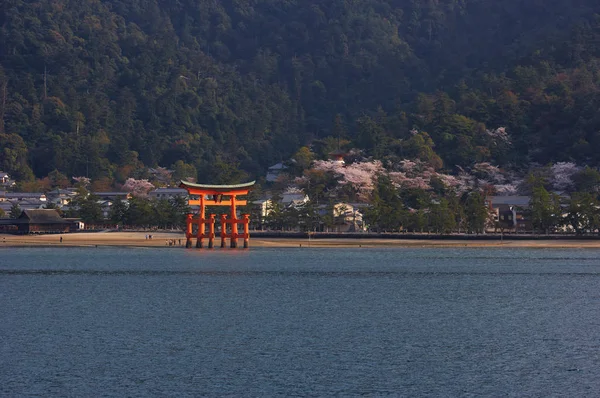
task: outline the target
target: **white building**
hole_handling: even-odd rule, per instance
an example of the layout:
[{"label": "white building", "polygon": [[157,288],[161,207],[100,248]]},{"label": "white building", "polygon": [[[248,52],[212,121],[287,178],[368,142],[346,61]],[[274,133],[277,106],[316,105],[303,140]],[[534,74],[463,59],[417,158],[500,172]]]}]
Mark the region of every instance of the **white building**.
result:
[{"label": "white building", "polygon": [[335,232],[353,232],[364,231],[363,214],[360,210],[357,205],[353,204],[340,202],[333,206],[333,210],[334,226]]}]

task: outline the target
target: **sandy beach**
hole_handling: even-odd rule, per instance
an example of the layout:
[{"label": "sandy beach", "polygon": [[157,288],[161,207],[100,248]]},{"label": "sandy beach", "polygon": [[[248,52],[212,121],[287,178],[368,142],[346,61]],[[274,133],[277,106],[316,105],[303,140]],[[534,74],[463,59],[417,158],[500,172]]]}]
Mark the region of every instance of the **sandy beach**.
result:
[{"label": "sandy beach", "polygon": [[[250,247],[296,248],[301,247],[335,248],[404,247],[445,247],[449,248],[462,247],[553,248],[600,248],[600,240],[502,240],[481,240],[383,239],[325,239],[277,238],[250,237]],[[25,246],[34,247],[52,246],[77,247],[113,246],[134,247],[160,247],[174,249],[168,242],[174,240],[176,246],[185,245],[185,235],[180,232],[152,232],[152,239],[146,239],[147,233],[141,232],[97,232],[93,233],[72,233],[60,235],[18,235],[0,234],[0,246],[13,247]],[[220,238],[215,241],[215,247],[220,247]],[[242,247],[243,242],[240,238],[237,246]],[[63,241],[59,242],[62,235]],[[195,247],[195,238],[193,242]]]}]

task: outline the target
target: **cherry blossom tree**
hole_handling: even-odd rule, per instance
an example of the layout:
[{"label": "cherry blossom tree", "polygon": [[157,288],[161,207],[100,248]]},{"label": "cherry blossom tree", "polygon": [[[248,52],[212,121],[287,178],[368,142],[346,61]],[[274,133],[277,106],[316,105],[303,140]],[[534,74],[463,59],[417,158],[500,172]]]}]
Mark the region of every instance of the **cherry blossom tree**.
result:
[{"label": "cherry blossom tree", "polygon": [[518,193],[518,187],[516,184],[512,183],[513,184],[500,184],[494,185],[495,194],[499,196],[506,196],[517,195]]},{"label": "cherry blossom tree", "polygon": [[125,183],[122,187],[122,189],[130,193],[135,196],[143,197],[147,195],[149,191],[155,188],[153,184],[148,181],[147,179],[143,179],[137,180],[133,178],[128,178]]},{"label": "cherry blossom tree", "polygon": [[497,145],[508,145],[511,143],[511,139],[509,135],[506,131],[506,127],[500,127],[494,130],[486,130],[486,134],[491,138],[493,143]]},{"label": "cherry blossom tree", "polygon": [[482,162],[474,165],[473,168],[473,173],[481,179],[487,182],[496,183],[502,183],[506,180],[502,172],[498,167],[491,164],[487,162]]},{"label": "cherry blossom tree", "polygon": [[170,182],[172,177],[173,171],[168,169],[160,166],[154,169],[151,169],[151,172],[156,180],[156,181],[166,184]]},{"label": "cherry blossom tree", "polygon": [[561,162],[554,164],[551,168],[551,182],[555,190],[571,190],[574,186],[573,176],[581,170],[575,163],[569,162]]},{"label": "cherry blossom tree", "polygon": [[345,165],[332,161],[316,161],[312,164],[314,169],[332,173],[338,178],[338,184],[343,187],[348,186],[352,188],[356,193],[359,200],[368,200],[374,188],[377,178],[384,170],[382,163],[378,160],[372,161],[359,162]]},{"label": "cherry blossom tree", "polygon": [[432,177],[437,177],[439,174],[429,165],[419,160],[414,160],[404,159],[398,163],[397,168],[401,171],[390,171],[388,174],[392,182],[397,188],[404,189],[418,189],[427,190],[431,189],[430,183]]},{"label": "cherry blossom tree", "polygon": [[89,187],[91,183],[91,179],[90,178],[81,176],[82,177],[73,177],[71,178],[75,181],[75,185],[85,187]]}]

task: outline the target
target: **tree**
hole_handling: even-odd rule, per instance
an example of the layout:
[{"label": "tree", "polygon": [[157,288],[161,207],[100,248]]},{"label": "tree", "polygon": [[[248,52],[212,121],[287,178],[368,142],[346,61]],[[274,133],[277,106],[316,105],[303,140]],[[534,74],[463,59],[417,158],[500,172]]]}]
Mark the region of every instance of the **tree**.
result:
[{"label": "tree", "polygon": [[152,205],[154,216],[153,223],[158,226],[166,229],[171,223],[173,219],[172,214],[172,208],[168,199],[159,199],[153,201]]},{"label": "tree", "polygon": [[299,149],[292,158],[295,160],[295,164],[300,170],[304,170],[309,168],[311,164],[314,159],[314,155],[308,147],[304,146]]},{"label": "tree", "polygon": [[133,196],[128,202],[128,206],[124,216],[124,223],[128,225],[148,227],[155,224],[155,215],[153,207],[151,203],[147,198]]},{"label": "tree", "polygon": [[408,231],[417,232],[423,232],[427,225],[427,216],[426,212],[422,209],[409,209],[407,213],[405,214],[403,223]]},{"label": "tree", "polygon": [[73,180],[76,187],[83,187],[87,189],[89,189],[89,188],[91,184],[91,180],[87,177],[79,176],[81,177],[72,177]]},{"label": "tree", "polygon": [[[49,181],[50,179],[52,189],[61,188],[65,188],[69,186],[69,181],[68,177],[57,170],[56,169],[51,172],[48,175]],[[85,183],[84,186],[85,188]]]},{"label": "tree", "polygon": [[331,173],[337,178],[339,188],[343,188],[348,187],[351,195],[355,196],[355,199],[362,201],[368,201],[373,190],[378,177],[382,174],[384,170],[381,161],[376,161],[358,162],[347,165],[344,165],[334,161],[314,161],[314,169],[317,170]]},{"label": "tree", "polygon": [[464,206],[466,217],[466,225],[468,233],[483,233],[489,216],[483,195],[476,191],[474,191],[465,195]]},{"label": "tree", "polygon": [[102,207],[97,196],[90,194],[87,198],[79,203],[79,215],[83,222],[87,224],[94,224],[102,222],[104,220]]},{"label": "tree", "polygon": [[133,178],[128,178],[122,188],[125,191],[130,193],[134,196],[141,197],[145,197],[149,191],[155,188],[153,184],[152,184],[146,179],[137,180]]},{"label": "tree", "polygon": [[419,132],[413,129],[411,138],[406,141],[405,147],[406,155],[410,158],[416,158],[426,163],[435,169],[440,169],[443,165],[443,161],[436,153],[434,150],[435,144],[427,132]]},{"label": "tree", "polygon": [[574,176],[580,173],[580,168],[571,162],[561,162],[554,164],[551,168],[552,178],[552,182],[554,189],[562,191],[571,191],[574,185],[573,176]]},{"label": "tree", "polygon": [[579,235],[587,232],[591,232],[600,228],[600,203],[595,195],[587,192],[581,193],[573,193],[568,204],[568,207],[566,211],[565,223],[571,226],[575,232]]},{"label": "tree", "polygon": [[530,205],[531,211],[532,223],[535,230],[544,231],[547,235],[551,229],[559,225],[562,217],[562,210],[560,204],[560,198],[555,194],[547,191],[541,182],[539,182],[534,185],[531,197]]},{"label": "tree", "polygon": [[113,201],[109,211],[108,217],[111,222],[115,224],[120,224],[124,223],[128,207],[127,202],[117,198],[115,201]]},{"label": "tree", "polygon": [[9,213],[9,217],[12,219],[16,219],[19,218],[22,212],[22,211],[18,203],[13,203],[11,206]]},{"label": "tree", "polygon": [[316,231],[320,228],[321,222],[319,212],[317,207],[313,201],[309,200],[298,208],[298,214],[299,224],[302,231]]},{"label": "tree", "polygon": [[575,186],[575,190],[578,192],[598,193],[600,186],[600,173],[598,170],[586,167],[573,175],[572,174],[572,179]]},{"label": "tree", "polygon": [[76,194],[71,201],[69,205],[70,211],[72,213],[81,219],[84,223],[93,225],[103,221],[103,212],[98,197],[89,193],[82,185],[78,189]]},{"label": "tree", "polygon": [[[12,1],[0,14],[0,170],[11,173],[19,182],[46,175],[56,168],[67,175],[103,176],[121,182],[130,177],[142,179],[145,168],[180,161],[197,169],[194,175],[208,183],[240,182],[262,174],[269,165],[291,156],[305,144],[320,158],[345,145],[340,138],[351,137],[355,146],[385,163],[395,157],[415,156],[437,168],[443,158],[447,168],[468,167],[474,162],[493,160],[501,166],[526,166],[533,161],[541,164],[572,159],[594,166],[600,165],[598,101],[600,90],[597,77],[599,20],[594,17],[596,4],[591,0],[545,2],[545,13],[525,1],[408,1],[374,0],[325,2],[305,1],[272,2],[137,1],[130,4],[124,0],[68,2],[68,7],[57,6],[57,1]],[[424,136],[411,139],[411,129],[430,132],[434,148]],[[502,29],[508,21],[534,21]],[[194,177],[186,171],[180,178]]]},{"label": "tree", "polygon": [[459,196],[452,192],[445,196],[445,199],[448,201],[449,211],[454,217],[454,224],[456,229],[458,233],[461,233],[466,227],[467,218],[465,212],[465,210]]},{"label": "tree", "polygon": [[369,116],[361,116],[357,121],[357,128],[356,142],[358,146],[365,149],[369,154],[377,156],[384,147],[384,131],[381,125],[375,120]]},{"label": "tree", "polygon": [[177,183],[180,181],[186,181],[195,182],[197,179],[197,172],[196,168],[192,165],[186,163],[181,160],[177,160],[172,167],[173,169],[172,179]]},{"label": "tree", "polygon": [[283,230],[285,223],[285,209],[281,202],[280,203],[281,197],[279,196],[273,196],[273,198],[268,202],[265,220],[265,224],[269,229],[274,230]]},{"label": "tree", "polygon": [[399,231],[404,223],[404,217],[403,204],[395,187],[387,176],[381,175],[377,181],[376,187],[373,193],[373,199],[370,206],[366,210],[364,216],[365,223],[372,229],[380,232],[391,231]]},{"label": "tree", "polygon": [[430,208],[429,221],[429,226],[437,233],[447,234],[452,232],[456,225],[456,221],[453,214],[450,209],[448,201],[443,198],[437,203],[433,203]]},{"label": "tree", "polygon": [[28,148],[22,137],[16,134],[8,134],[0,133],[0,170],[7,172],[18,181],[30,181],[34,179],[33,173],[27,162],[28,154]]},{"label": "tree", "polygon": [[171,208],[170,219],[170,223],[175,226],[179,227],[183,227],[185,224],[185,220],[188,214],[192,212],[190,207],[186,198],[181,196],[175,196],[169,200]]}]

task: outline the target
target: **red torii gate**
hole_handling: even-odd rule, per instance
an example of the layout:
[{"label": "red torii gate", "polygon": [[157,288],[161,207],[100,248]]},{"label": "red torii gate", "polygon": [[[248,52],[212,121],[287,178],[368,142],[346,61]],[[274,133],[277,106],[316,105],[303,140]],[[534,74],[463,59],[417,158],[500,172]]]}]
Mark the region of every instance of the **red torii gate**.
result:
[{"label": "red torii gate", "polygon": [[[249,214],[243,214],[241,219],[237,219],[237,206],[243,206],[247,204],[247,200],[238,200],[237,197],[241,195],[246,195],[255,183],[254,181],[248,183],[233,185],[214,185],[198,184],[182,181],[178,187],[187,189],[189,196],[198,196],[198,200],[189,200],[189,206],[198,205],[200,208],[198,215],[188,214],[186,220],[186,248],[192,247],[193,228],[193,224],[197,223],[196,244],[196,248],[202,248],[204,239],[208,238],[208,248],[214,248],[215,230],[215,214],[210,214],[208,219],[205,218],[205,210],[206,206],[230,206],[230,219],[226,214],[222,214],[220,218],[221,222],[221,248],[225,247],[225,239],[230,237],[230,248],[237,248],[237,238],[244,238],[244,248],[249,248]],[[243,234],[238,233],[238,224],[243,224]],[[227,225],[231,225],[229,234],[227,231]],[[208,224],[208,235],[204,228]]]}]

